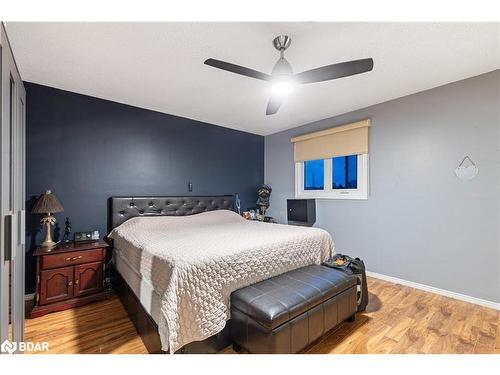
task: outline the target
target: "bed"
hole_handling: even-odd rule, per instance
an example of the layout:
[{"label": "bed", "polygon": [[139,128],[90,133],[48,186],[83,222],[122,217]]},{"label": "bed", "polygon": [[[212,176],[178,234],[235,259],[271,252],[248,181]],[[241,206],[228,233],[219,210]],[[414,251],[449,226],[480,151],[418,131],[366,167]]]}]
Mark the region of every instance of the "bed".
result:
[{"label": "bed", "polygon": [[[176,352],[191,345],[219,337],[229,327],[230,313],[229,299],[232,292],[243,287],[306,265],[319,264],[332,255],[334,249],[331,237],[326,231],[319,229],[248,221],[233,211],[233,196],[212,196],[204,197],[111,197],[111,230],[108,237],[113,240],[113,259],[115,267],[137,303],[157,329],[163,351]],[[155,334],[149,330],[149,335]]]}]

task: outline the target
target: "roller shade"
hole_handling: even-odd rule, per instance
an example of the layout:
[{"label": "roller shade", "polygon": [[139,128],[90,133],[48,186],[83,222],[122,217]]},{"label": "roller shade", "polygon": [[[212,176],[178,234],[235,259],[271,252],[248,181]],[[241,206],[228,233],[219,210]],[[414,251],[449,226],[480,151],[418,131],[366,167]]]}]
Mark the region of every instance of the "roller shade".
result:
[{"label": "roller shade", "polygon": [[371,124],[369,119],[365,120],[336,127],[316,132],[295,137],[290,140],[294,143],[294,158],[295,162],[301,162],[307,160],[325,159],[340,156],[360,154],[368,154],[368,130]]}]

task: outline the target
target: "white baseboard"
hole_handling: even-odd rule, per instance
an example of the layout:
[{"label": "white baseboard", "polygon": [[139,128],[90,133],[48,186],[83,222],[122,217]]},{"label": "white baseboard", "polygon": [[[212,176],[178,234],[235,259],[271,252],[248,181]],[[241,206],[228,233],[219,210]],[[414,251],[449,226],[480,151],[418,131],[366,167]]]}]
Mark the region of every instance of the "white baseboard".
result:
[{"label": "white baseboard", "polygon": [[500,310],[500,303],[495,302],[482,299],[438,288],[402,279],[373,272],[366,271],[367,276],[368,276],[394,283],[403,285],[444,296],[467,302],[479,305],[497,310]]}]

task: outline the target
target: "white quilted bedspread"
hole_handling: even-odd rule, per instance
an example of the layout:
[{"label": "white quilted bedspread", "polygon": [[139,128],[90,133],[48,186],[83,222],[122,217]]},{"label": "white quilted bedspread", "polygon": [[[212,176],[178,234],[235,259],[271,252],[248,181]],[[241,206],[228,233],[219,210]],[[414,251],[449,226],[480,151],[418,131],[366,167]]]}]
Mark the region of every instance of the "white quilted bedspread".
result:
[{"label": "white quilted bedspread", "polygon": [[224,209],[195,215],[178,217],[168,216],[132,218],[113,230],[109,237],[115,240],[115,245],[133,268],[149,281],[162,298],[159,331],[163,349],[172,352],[191,342],[205,339],[221,331],[230,317],[230,294],[237,289],[303,266],[321,263],[333,253],[334,246],[330,235],[322,229],[247,221],[236,213]]}]

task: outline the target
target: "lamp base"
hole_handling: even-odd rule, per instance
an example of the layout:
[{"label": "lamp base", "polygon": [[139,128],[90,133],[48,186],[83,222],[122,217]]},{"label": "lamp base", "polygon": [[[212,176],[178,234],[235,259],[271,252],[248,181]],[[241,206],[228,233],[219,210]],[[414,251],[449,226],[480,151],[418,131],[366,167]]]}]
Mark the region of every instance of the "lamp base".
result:
[{"label": "lamp base", "polygon": [[[58,244],[52,240],[51,225],[51,224],[55,224],[56,220],[55,217],[48,213],[46,217],[42,219],[42,223],[46,226],[46,235],[44,240],[41,245],[41,247],[48,248],[54,247]],[[46,250],[49,251],[51,250]]]},{"label": "lamp base", "polygon": [[51,240],[51,238],[48,242],[47,239],[43,242],[42,242],[40,246],[46,250],[44,251],[51,252],[53,247],[54,248],[55,248],[57,244],[57,243]]},{"label": "lamp base", "polygon": [[51,240],[50,241],[46,241],[42,242],[40,246],[43,247],[54,247],[58,244],[57,243]]}]

